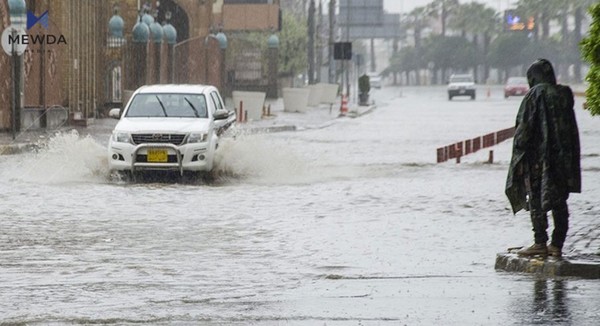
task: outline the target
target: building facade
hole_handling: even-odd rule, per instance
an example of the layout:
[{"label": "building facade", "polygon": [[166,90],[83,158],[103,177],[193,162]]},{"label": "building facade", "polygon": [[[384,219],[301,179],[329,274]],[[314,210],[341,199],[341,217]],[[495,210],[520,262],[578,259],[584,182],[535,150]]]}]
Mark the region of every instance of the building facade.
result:
[{"label": "building facade", "polygon": [[[278,12],[278,2],[233,5],[228,9],[227,1],[199,0],[162,0],[158,1],[128,0],[103,1],[93,0],[25,0],[27,11],[36,17],[46,16],[48,24],[37,23],[26,31],[30,39],[26,52],[21,56],[23,79],[23,100],[21,112],[26,112],[30,120],[19,117],[20,130],[46,128],[45,113],[52,108],[61,108],[69,113],[69,119],[86,121],[102,116],[106,109],[123,104],[126,94],[142,84],[178,82],[209,83],[222,86],[226,82],[222,68],[225,57],[225,50],[214,35],[218,31],[227,30],[227,20],[237,29],[267,30],[277,18],[272,17],[274,12]],[[0,130],[7,131],[11,129],[13,88],[11,68],[13,64],[10,56],[0,52]],[[176,39],[171,45],[160,38],[154,43],[151,32],[145,44],[135,41],[132,31],[141,18],[140,10],[147,9],[149,15],[162,26],[169,22],[176,31]],[[256,19],[242,13],[251,9],[248,5],[265,7],[270,18],[257,25]],[[0,1],[0,30],[5,30],[10,24],[9,6],[7,1]],[[242,17],[238,20],[224,19],[226,12],[235,12]],[[113,34],[120,29],[123,34],[115,39]],[[240,21],[247,20],[253,25],[239,25]],[[31,38],[45,41],[32,43]],[[133,71],[131,67],[144,67]],[[111,20],[115,15],[121,19]],[[134,76],[141,71],[144,75]]]}]

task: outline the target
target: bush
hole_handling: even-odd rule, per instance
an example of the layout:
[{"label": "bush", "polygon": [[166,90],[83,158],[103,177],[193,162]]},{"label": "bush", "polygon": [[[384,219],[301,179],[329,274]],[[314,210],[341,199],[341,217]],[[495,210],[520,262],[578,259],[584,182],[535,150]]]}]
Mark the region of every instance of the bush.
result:
[{"label": "bush", "polygon": [[358,81],[359,85],[359,92],[362,94],[368,94],[370,90],[370,79],[368,75],[365,74],[361,76]]},{"label": "bush", "polygon": [[600,4],[596,4],[588,8],[592,18],[591,28],[588,37],[583,39],[581,43],[582,56],[584,60],[590,64],[590,70],[585,78],[589,82],[589,86],[586,92],[586,97],[587,105],[592,115],[596,115],[600,114]]}]

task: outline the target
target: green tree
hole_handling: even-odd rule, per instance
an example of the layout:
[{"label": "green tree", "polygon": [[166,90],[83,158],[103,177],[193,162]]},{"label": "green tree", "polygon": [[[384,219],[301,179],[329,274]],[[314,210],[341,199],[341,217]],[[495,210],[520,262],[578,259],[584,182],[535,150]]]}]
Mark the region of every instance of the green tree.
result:
[{"label": "green tree", "polygon": [[426,51],[425,57],[434,64],[434,71],[441,70],[442,72],[442,80],[446,81],[446,73],[448,70],[461,71],[459,72],[467,71],[475,60],[475,46],[465,38],[460,36],[450,36],[432,35],[428,40],[427,53]]},{"label": "green tree", "polygon": [[392,56],[390,60],[390,65],[382,73],[383,76],[386,76],[390,74],[405,74],[405,79],[409,85],[410,77],[409,79],[410,72],[415,71],[418,73],[419,61],[417,57],[415,47],[403,47],[396,53]]},{"label": "green tree", "polygon": [[446,37],[448,19],[456,11],[459,6],[459,0],[434,0],[427,6],[427,10],[430,16],[440,19],[441,27],[441,35]]},{"label": "green tree", "polygon": [[307,47],[307,27],[302,19],[289,13],[284,13],[282,19],[282,29],[280,33],[279,64],[278,68],[280,73],[292,76],[299,72],[307,70],[307,55],[306,51]]},{"label": "green tree", "polygon": [[[470,33],[473,37],[473,42],[478,50],[476,51],[477,57],[473,62],[473,69],[475,76],[479,76],[478,69],[479,64],[483,64],[484,72],[483,80],[487,80],[489,76],[489,66],[486,59],[489,51],[489,46],[492,38],[499,33],[502,25],[499,14],[493,9],[477,2],[466,3],[459,5],[454,14],[449,21],[449,27],[457,30],[461,30],[463,37]],[[479,41],[482,35],[482,42]]]},{"label": "green tree", "polygon": [[537,25],[536,29],[541,30],[541,39],[547,39],[550,35],[550,22],[559,16],[566,2],[565,0],[519,0],[517,3],[517,11],[526,16],[534,16]]},{"label": "green tree", "polygon": [[524,64],[527,60],[527,49],[530,43],[530,40],[525,33],[503,33],[493,41],[490,46],[490,50],[487,59],[491,66],[504,71],[504,80],[508,77],[511,68]]},{"label": "green tree", "polygon": [[[574,25],[573,38],[571,42],[576,47],[580,44],[583,38],[582,33],[582,29],[584,17],[584,12],[592,5],[598,1],[596,0],[574,0],[573,7]],[[582,80],[581,71],[581,60],[574,60],[574,77],[577,82],[579,82]]]},{"label": "green tree", "polygon": [[429,26],[429,21],[430,17],[426,7],[417,7],[410,12],[404,19],[402,24],[406,30],[412,30],[413,34],[414,42],[414,49],[416,57],[416,81],[419,86],[421,84],[420,75],[417,71],[422,67],[422,63],[420,59],[423,52],[422,49],[422,34],[425,29]]},{"label": "green tree", "polygon": [[[536,42],[528,42],[521,53],[522,57],[521,56],[522,63],[525,69],[538,58],[543,58],[547,59],[553,63],[558,63],[562,62],[565,52],[560,43],[562,42],[557,38],[551,38],[543,40],[539,40]],[[523,75],[525,72],[523,70]]]},{"label": "green tree", "polygon": [[600,4],[597,4],[590,7],[589,12],[592,18],[591,28],[589,32],[589,36],[583,39],[581,46],[583,58],[590,64],[590,69],[585,79],[590,83],[586,91],[586,99],[588,107],[593,115],[597,115],[600,114]]}]

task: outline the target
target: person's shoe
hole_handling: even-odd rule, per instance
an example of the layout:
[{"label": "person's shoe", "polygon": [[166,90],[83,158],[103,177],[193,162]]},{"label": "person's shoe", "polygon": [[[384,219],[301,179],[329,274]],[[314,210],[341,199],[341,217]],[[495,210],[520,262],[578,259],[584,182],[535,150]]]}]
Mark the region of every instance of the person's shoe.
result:
[{"label": "person's shoe", "polygon": [[547,247],[547,250],[549,256],[560,258],[561,256],[562,258],[562,249],[558,247],[551,244]]},{"label": "person's shoe", "polygon": [[520,256],[525,256],[529,257],[538,256],[544,256],[548,255],[548,249],[546,245],[547,244],[538,244],[536,243],[529,247],[520,250],[516,253]]}]

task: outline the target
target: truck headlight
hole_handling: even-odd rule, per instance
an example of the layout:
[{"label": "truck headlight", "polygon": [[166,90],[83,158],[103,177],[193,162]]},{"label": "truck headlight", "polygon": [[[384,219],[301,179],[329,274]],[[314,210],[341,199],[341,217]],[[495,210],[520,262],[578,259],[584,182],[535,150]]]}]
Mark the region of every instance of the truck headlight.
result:
[{"label": "truck headlight", "polygon": [[208,133],[191,133],[188,138],[187,142],[189,143],[193,143],[204,142],[206,141],[208,137]]},{"label": "truck headlight", "polygon": [[113,135],[113,140],[114,142],[125,143],[130,143],[130,136],[128,133],[118,132],[114,132]]}]

